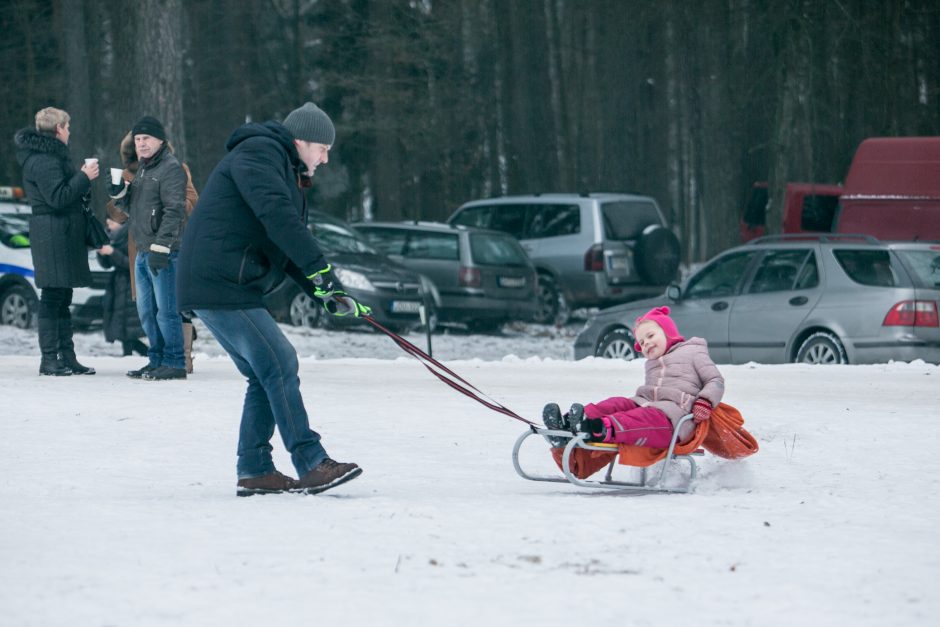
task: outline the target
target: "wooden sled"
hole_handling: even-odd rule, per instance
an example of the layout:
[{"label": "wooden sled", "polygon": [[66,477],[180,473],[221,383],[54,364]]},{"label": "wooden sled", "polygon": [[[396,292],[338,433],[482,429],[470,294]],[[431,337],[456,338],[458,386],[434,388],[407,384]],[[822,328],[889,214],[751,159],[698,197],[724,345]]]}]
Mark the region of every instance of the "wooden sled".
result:
[{"label": "wooden sled", "polygon": [[[641,492],[676,493],[689,493],[693,488],[697,473],[695,457],[703,455],[704,451],[700,448],[685,454],[675,454],[680,426],[692,419],[692,413],[681,418],[677,425],[658,473],[649,473],[646,466],[626,466],[629,470],[639,475],[638,480],[632,481],[613,480],[613,473],[618,461],[618,445],[586,441],[587,434],[531,426],[516,440],[512,455],[513,465],[518,475],[527,480],[566,483],[587,488],[597,488]],[[567,438],[568,442],[561,455],[560,464],[564,477],[531,475],[522,469],[519,459],[519,453],[525,440],[534,435],[542,435],[549,444],[548,436]],[[595,471],[576,468],[579,461],[593,457],[595,468],[602,469],[604,464],[598,466],[596,462],[606,460],[609,455],[609,462],[603,480],[586,478]],[[682,474],[678,462],[689,464],[687,478],[678,488],[666,484],[667,476]],[[594,455],[578,451],[594,452]]]}]

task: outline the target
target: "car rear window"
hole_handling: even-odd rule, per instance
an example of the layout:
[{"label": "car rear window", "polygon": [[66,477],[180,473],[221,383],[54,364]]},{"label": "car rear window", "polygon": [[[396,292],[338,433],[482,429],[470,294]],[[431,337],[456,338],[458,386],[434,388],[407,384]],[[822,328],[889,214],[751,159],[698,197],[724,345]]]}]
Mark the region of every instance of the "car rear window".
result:
[{"label": "car rear window", "polygon": [[845,249],[833,250],[838,263],[852,280],[860,284],[870,286],[892,287],[900,284],[898,272],[893,268],[890,253],[886,250],[877,250],[867,249],[861,250]]},{"label": "car rear window", "polygon": [[579,204],[545,204],[543,205],[531,205],[529,213],[529,223],[526,229],[526,238],[539,238],[552,237],[576,234],[580,232],[581,221]]},{"label": "car rear window", "polygon": [[310,223],[308,227],[316,239],[319,246],[324,252],[341,253],[376,253],[374,249],[359,233],[355,232],[344,226],[330,222],[321,222],[315,221]]},{"label": "car rear window", "polygon": [[506,204],[504,205],[480,206],[467,208],[459,213],[453,221],[453,224],[498,230],[519,238],[523,238],[525,229],[526,217],[528,205],[522,204]]},{"label": "car rear window", "polygon": [[933,287],[940,287],[940,247],[931,247],[931,249],[919,250],[896,250],[896,252],[904,261],[908,267],[914,274],[918,282],[921,286]]},{"label": "car rear window", "polygon": [[479,265],[495,265],[524,266],[527,262],[526,254],[517,241],[511,237],[492,234],[470,233],[470,248],[474,262]]},{"label": "car rear window", "polygon": [[367,228],[357,227],[357,230],[379,251],[387,255],[403,255],[408,235],[406,231],[397,229]]},{"label": "car rear window", "polygon": [[405,257],[415,259],[459,260],[459,249],[458,234],[412,232],[409,238],[407,247],[404,253]]},{"label": "car rear window", "polygon": [[652,224],[661,225],[660,216],[655,206],[651,202],[637,201],[611,201],[602,204],[602,211],[606,235],[609,239],[618,240],[624,240],[637,239],[645,228]]}]

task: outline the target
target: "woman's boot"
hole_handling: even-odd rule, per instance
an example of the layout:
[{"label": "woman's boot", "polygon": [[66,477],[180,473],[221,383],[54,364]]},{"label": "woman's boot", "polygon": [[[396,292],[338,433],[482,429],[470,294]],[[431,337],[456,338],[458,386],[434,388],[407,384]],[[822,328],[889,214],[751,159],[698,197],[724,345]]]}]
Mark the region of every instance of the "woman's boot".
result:
[{"label": "woman's boot", "polygon": [[58,329],[58,347],[59,357],[62,364],[70,369],[72,374],[81,375],[93,375],[97,373],[94,368],[84,366],[78,362],[74,350],[74,345],[72,337],[71,315],[67,314],[58,318],[57,331]]},{"label": "woman's boot", "polygon": [[38,336],[42,357],[39,371],[41,375],[56,376],[67,376],[72,374],[71,369],[63,365],[58,358],[58,336],[57,319],[53,318],[38,317]]}]

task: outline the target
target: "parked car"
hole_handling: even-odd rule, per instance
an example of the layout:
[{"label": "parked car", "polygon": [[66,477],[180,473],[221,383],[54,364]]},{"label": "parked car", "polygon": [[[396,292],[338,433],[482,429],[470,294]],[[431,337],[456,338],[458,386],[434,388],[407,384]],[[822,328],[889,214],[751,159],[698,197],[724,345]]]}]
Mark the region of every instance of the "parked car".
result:
[{"label": "parked car", "polygon": [[[24,328],[36,328],[39,291],[34,282],[34,269],[29,244],[29,218],[32,210],[24,201],[21,187],[0,187],[0,324]],[[109,272],[99,265],[94,251],[89,251],[89,261],[92,272],[92,286],[73,289],[72,314],[73,324],[78,328],[86,328],[102,322],[102,305],[104,290],[108,282]]]},{"label": "parked car", "polygon": [[535,268],[516,239],[502,232],[454,226],[437,223],[404,223],[370,222],[353,224],[376,248],[401,264],[428,277],[434,284],[440,297],[437,313],[440,321],[464,323],[473,332],[495,331],[505,322],[513,320],[532,320],[537,310],[537,278]]},{"label": "parked car", "polygon": [[666,226],[666,222],[655,200],[647,196],[597,193],[584,195],[570,194],[549,194],[526,196],[508,196],[465,203],[447,220],[450,224],[492,229],[508,233],[518,239],[536,266],[539,276],[539,308],[535,318],[540,322],[552,322],[569,309],[610,305],[660,293],[669,282],[677,278],[680,255],[679,240]]},{"label": "parked car", "polygon": [[631,330],[634,320],[654,306],[669,305],[675,322],[685,337],[700,336],[708,341],[711,357],[718,363],[787,363],[859,364],[920,359],[940,364],[940,327],[937,310],[940,299],[940,243],[883,243],[869,236],[795,236],[768,236],[719,254],[680,286],[671,285],[663,296],[605,309],[590,318],[574,344],[575,359],[591,356],[630,359],[637,357]]},{"label": "parked car", "polygon": [[[433,329],[436,322],[434,287],[428,279],[404,267],[378,252],[358,233],[347,224],[321,212],[311,211],[308,220],[308,227],[314,235],[346,292],[356,300],[371,307],[373,316],[380,324],[399,331],[421,326],[420,307],[426,305],[428,320]],[[338,317],[327,314],[320,303],[309,298],[292,279],[287,278],[265,298],[265,305],[276,319],[298,326],[338,326],[361,325],[366,323],[353,317]]]}]

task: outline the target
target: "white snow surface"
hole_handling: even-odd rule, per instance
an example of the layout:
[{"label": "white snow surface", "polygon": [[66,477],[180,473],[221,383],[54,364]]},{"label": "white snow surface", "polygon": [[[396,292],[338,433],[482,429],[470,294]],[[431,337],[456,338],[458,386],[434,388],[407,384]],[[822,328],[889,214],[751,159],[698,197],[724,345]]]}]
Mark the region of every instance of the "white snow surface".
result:
[{"label": "white snow surface", "polygon": [[[0,461],[0,624],[13,626],[262,625],[709,625],[904,626],[935,625],[939,611],[940,544],[936,540],[940,463],[933,445],[940,442],[940,367],[919,362],[865,366],[725,365],[726,401],[740,409],[762,450],[737,462],[705,455],[694,493],[634,495],[523,480],[512,470],[511,449],[525,425],[492,411],[445,386],[382,335],[286,329],[301,357],[301,383],[311,421],[332,457],[362,465],[362,477],[320,495],[235,496],[235,446],[245,382],[206,331],[196,343],[196,373],[184,382],[134,382],[123,373],[144,363],[140,357],[123,358],[95,332],[75,337],[80,359],[98,370],[97,376],[39,377],[35,334],[0,326],[0,384],[3,390]],[[547,401],[570,404],[632,393],[643,377],[643,363],[569,359],[575,327],[555,329],[519,326],[499,336],[435,335],[435,356],[493,398],[534,421]],[[533,472],[556,473],[544,441],[531,437],[522,452],[522,463]],[[278,469],[295,474],[277,434],[273,451]]]}]

